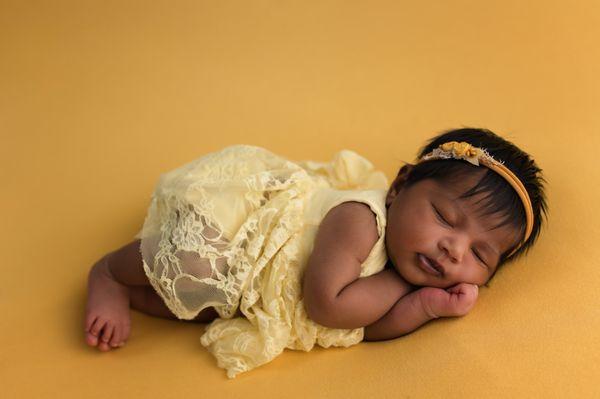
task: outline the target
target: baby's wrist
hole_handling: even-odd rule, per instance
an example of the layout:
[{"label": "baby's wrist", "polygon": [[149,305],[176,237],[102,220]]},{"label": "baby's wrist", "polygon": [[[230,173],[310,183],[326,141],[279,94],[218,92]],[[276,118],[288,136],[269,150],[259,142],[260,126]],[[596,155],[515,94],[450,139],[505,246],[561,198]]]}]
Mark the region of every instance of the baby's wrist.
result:
[{"label": "baby's wrist", "polygon": [[419,290],[418,298],[421,307],[426,315],[432,319],[435,319],[443,316],[439,306],[445,298],[442,298],[448,295],[446,291],[442,289],[433,287],[424,287]]}]

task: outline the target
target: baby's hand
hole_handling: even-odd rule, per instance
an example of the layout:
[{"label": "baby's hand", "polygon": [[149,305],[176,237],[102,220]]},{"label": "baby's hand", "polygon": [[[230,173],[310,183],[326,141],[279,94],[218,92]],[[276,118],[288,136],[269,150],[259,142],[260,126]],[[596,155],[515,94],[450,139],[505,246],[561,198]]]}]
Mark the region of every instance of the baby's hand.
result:
[{"label": "baby's hand", "polygon": [[478,286],[473,284],[461,283],[444,290],[440,288],[426,287],[420,289],[420,296],[423,307],[428,315],[433,318],[453,316],[462,316],[467,314],[475,305],[478,295]]}]

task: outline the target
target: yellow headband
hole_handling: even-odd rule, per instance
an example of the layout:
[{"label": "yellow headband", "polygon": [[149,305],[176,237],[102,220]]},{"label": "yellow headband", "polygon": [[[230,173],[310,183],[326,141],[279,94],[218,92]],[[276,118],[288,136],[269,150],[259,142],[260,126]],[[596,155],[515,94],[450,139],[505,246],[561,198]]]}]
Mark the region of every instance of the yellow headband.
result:
[{"label": "yellow headband", "polygon": [[460,142],[452,141],[442,144],[429,153],[417,160],[416,163],[429,160],[454,158],[455,159],[461,159],[469,162],[474,165],[479,166],[481,164],[495,171],[508,181],[508,182],[516,191],[524,205],[526,216],[526,229],[524,239],[519,244],[507,257],[511,256],[530,236],[533,226],[533,212],[530,198],[525,188],[519,179],[501,162],[496,160],[485,150],[474,146],[466,142]]}]

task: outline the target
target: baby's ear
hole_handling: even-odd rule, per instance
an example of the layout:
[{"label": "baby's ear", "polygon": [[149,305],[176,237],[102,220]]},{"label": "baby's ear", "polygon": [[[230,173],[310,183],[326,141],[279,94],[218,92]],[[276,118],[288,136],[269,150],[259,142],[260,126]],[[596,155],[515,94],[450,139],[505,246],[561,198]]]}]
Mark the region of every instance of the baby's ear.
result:
[{"label": "baby's ear", "polygon": [[405,181],[407,180],[415,165],[407,163],[399,170],[398,174],[392,183],[388,191],[386,198],[386,207],[389,207],[394,198],[403,186]]}]

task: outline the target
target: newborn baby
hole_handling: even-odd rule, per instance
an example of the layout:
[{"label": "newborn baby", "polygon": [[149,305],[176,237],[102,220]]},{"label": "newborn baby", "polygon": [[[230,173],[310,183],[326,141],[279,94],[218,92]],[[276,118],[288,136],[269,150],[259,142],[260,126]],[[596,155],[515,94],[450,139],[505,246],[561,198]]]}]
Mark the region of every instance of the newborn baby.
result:
[{"label": "newborn baby", "polygon": [[103,351],[122,346],[130,331],[129,306],[158,317],[210,323],[200,341],[217,358],[219,366],[227,369],[229,378],[268,362],[287,348],[309,351],[315,343],[321,346],[349,346],[364,340],[388,340],[408,333],[434,318],[466,315],[476,303],[479,286],[487,284],[502,265],[514,261],[534,244],[539,234],[546,208],[541,171],[527,153],[489,130],[464,128],[437,135],[421,150],[414,164],[404,164],[391,185],[368,161],[352,151],[340,151],[332,163],[293,162],[255,146],[234,146],[206,155],[161,177],[139,239],[103,257],[90,271],[85,326],[87,343]]}]

